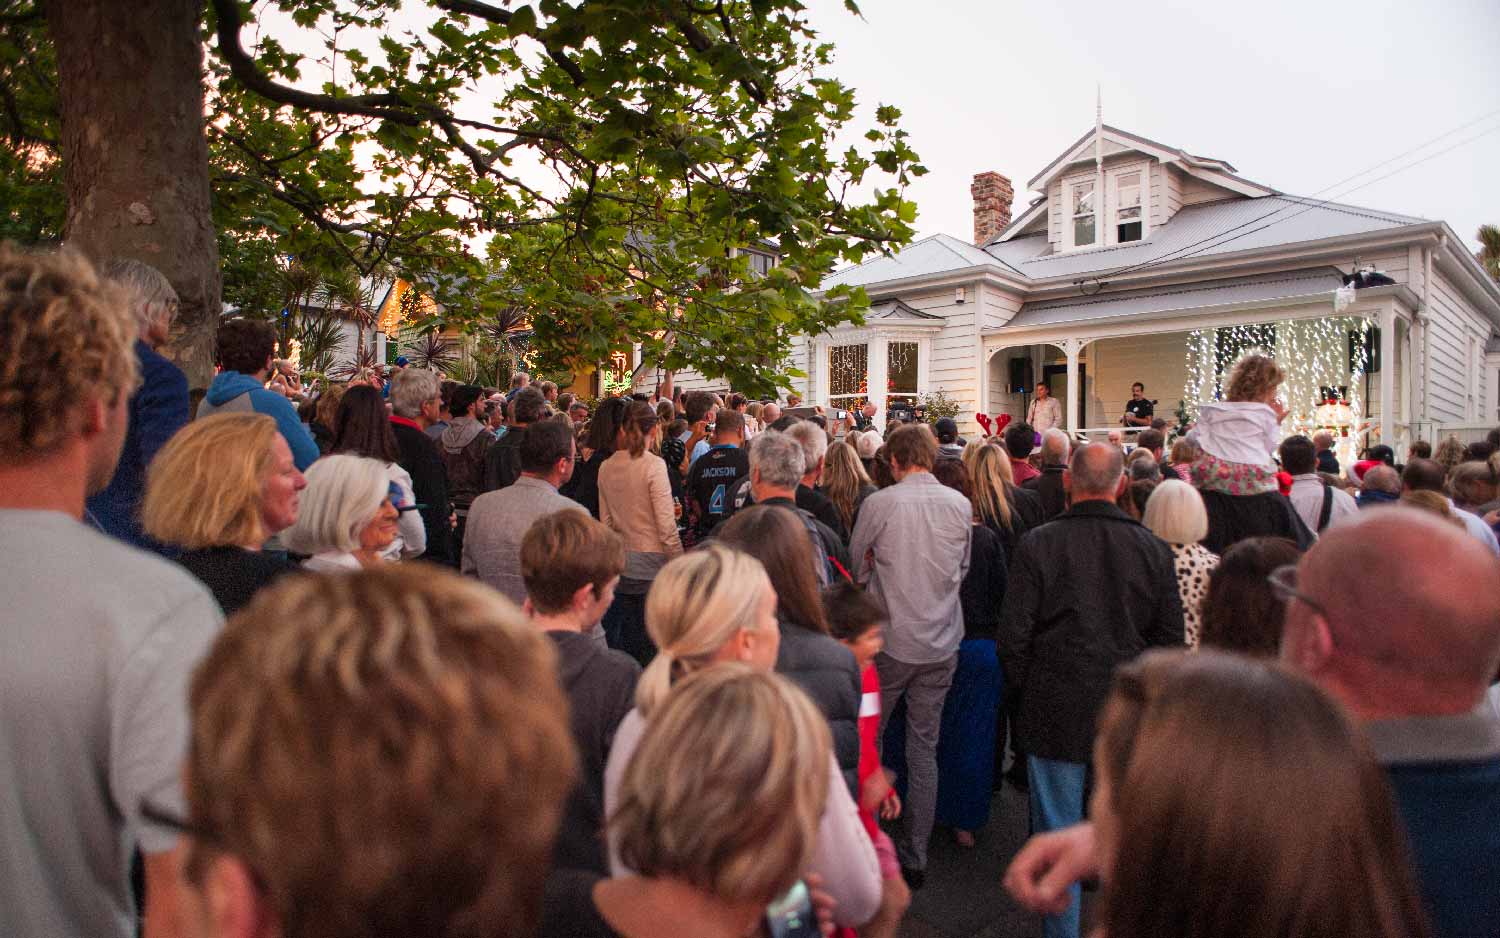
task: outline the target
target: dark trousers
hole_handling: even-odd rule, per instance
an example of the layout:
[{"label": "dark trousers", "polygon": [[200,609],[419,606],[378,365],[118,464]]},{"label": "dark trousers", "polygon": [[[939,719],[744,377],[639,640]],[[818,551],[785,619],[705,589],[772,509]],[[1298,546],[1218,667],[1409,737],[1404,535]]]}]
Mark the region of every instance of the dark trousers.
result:
[{"label": "dark trousers", "polygon": [[657,652],[656,646],[647,633],[645,625],[645,593],[629,594],[617,592],[614,601],[601,619],[608,647],[623,651],[633,657],[644,668],[653,660]]}]

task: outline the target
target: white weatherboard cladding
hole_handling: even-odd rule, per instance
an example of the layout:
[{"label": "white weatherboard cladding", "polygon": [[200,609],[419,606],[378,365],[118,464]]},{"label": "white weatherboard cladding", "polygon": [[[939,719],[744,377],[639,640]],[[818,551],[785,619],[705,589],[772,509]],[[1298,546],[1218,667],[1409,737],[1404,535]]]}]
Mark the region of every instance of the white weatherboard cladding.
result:
[{"label": "white weatherboard cladding", "polygon": [[1158,401],[1155,410],[1156,415],[1170,418],[1179,403],[1187,377],[1186,333],[1167,333],[1101,340],[1089,346],[1086,394],[1088,406],[1087,426],[1095,427],[1117,424],[1126,400],[1130,399],[1130,385],[1138,380],[1146,385],[1145,397]]}]

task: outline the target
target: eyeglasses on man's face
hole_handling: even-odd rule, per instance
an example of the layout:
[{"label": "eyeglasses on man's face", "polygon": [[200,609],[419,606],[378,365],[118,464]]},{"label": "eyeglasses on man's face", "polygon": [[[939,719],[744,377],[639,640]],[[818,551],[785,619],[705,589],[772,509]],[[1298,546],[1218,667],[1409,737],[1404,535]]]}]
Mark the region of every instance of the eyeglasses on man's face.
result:
[{"label": "eyeglasses on man's face", "polygon": [[[228,852],[228,846],[223,837],[206,825],[196,823],[143,798],[139,804],[139,815],[148,822],[171,831],[181,837],[189,838],[210,850]],[[258,872],[245,863],[252,879],[258,889],[265,891],[265,880]],[[194,864],[191,854],[184,875],[190,881],[196,881],[198,875],[191,870]]]},{"label": "eyeglasses on man's face", "polygon": [[1326,606],[1298,590],[1298,567],[1294,564],[1288,564],[1275,568],[1266,578],[1277,598],[1289,605],[1294,601],[1301,602],[1325,619],[1329,618]]}]

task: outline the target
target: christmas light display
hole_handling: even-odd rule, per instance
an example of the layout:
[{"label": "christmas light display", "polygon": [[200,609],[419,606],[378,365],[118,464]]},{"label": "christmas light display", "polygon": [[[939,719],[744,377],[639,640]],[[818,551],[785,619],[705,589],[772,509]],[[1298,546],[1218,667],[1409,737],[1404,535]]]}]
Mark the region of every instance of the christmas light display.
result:
[{"label": "christmas light display", "polygon": [[1335,452],[1342,464],[1351,465],[1364,445],[1361,436],[1367,431],[1364,356],[1350,351],[1368,347],[1372,322],[1361,317],[1338,316],[1306,320],[1291,320],[1265,324],[1239,324],[1222,328],[1192,331],[1187,340],[1187,379],[1183,395],[1182,416],[1195,420],[1199,402],[1223,399],[1223,386],[1234,362],[1247,351],[1257,349],[1273,354],[1287,376],[1280,395],[1290,414],[1281,426],[1286,435],[1329,431],[1336,439]]}]

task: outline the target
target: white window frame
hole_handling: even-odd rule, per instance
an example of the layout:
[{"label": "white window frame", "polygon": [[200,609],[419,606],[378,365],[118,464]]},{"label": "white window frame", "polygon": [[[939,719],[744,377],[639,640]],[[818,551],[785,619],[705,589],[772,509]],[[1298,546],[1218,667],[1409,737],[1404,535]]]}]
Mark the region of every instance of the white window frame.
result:
[{"label": "white window frame", "polygon": [[[1102,229],[1100,222],[1101,216],[1100,194],[1097,190],[1097,178],[1093,175],[1085,177],[1079,177],[1063,182],[1064,242],[1068,250],[1091,248],[1100,246]],[[1095,239],[1086,243],[1075,242],[1075,220],[1087,216],[1074,214],[1075,193],[1086,186],[1094,190],[1093,214]]]},{"label": "white window frame", "polygon": [[[839,405],[846,410],[852,409],[849,405],[861,398],[869,399],[869,392],[872,367],[872,350],[868,341],[851,340],[847,341],[831,341],[822,347],[820,355],[825,377],[822,397],[826,405],[831,407]],[[863,394],[857,393],[832,395],[833,356],[836,349],[849,348],[863,345],[866,350],[866,363],[865,384],[867,391]]]},{"label": "white window frame", "polygon": [[[1149,164],[1130,167],[1123,167],[1109,174],[1108,186],[1113,197],[1109,209],[1108,215],[1110,222],[1108,232],[1108,243],[1112,245],[1123,244],[1136,244],[1147,239],[1149,235]],[[1141,237],[1135,241],[1123,242],[1119,241],[1120,212],[1122,208],[1120,193],[1122,178],[1133,174],[1138,176],[1139,201],[1138,208],[1140,213]]]},{"label": "white window frame", "polygon": [[[931,391],[930,371],[932,352],[932,338],[940,329],[924,328],[919,331],[897,328],[876,330],[858,328],[819,337],[816,343],[816,357],[819,366],[814,401],[830,408],[849,410],[842,402],[863,397],[874,402],[877,408],[875,423],[877,428],[884,430],[889,395],[883,390],[878,394],[867,393],[869,388],[884,388],[887,382],[889,342],[916,342],[918,358],[918,381],[916,394],[919,398]],[[867,345],[866,395],[839,395],[836,399],[831,392],[830,351],[835,348],[860,344]]]}]

